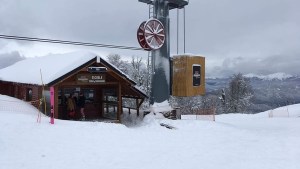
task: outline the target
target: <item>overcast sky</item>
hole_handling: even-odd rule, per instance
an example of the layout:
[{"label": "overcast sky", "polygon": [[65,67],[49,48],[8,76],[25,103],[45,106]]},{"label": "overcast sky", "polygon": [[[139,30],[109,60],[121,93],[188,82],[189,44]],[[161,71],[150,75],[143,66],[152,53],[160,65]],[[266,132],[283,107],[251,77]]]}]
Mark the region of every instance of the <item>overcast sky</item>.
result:
[{"label": "overcast sky", "polygon": [[[206,56],[206,67],[208,76],[225,76],[239,72],[246,73],[268,74],[278,72],[283,72],[291,74],[300,74],[300,22],[300,0],[294,0],[199,0],[191,0],[186,9],[186,53],[199,54]],[[136,37],[136,31],[140,23],[148,19],[148,6],[135,0],[25,0],[0,0],[0,34],[77,41],[119,45],[139,47]],[[7,61],[8,55],[15,61],[24,57],[42,56],[51,53],[61,53],[78,50],[85,50],[94,52],[104,57],[110,53],[117,53],[124,57],[141,56],[146,59],[148,52],[85,47],[6,40],[0,39],[0,66]],[[171,28],[171,53],[176,55],[176,10],[172,10],[170,14]],[[183,40],[182,9],[180,15],[180,39]],[[183,42],[180,42],[179,53],[183,53]]]}]

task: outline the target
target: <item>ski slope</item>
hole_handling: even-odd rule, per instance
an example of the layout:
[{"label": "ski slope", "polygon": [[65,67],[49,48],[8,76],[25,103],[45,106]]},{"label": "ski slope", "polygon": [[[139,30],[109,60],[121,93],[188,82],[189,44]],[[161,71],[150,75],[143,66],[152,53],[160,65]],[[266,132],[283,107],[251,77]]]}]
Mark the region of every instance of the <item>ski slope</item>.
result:
[{"label": "ski slope", "polygon": [[[36,123],[37,112],[34,108],[22,101],[2,95],[0,97],[0,169],[40,169],[44,168],[51,169],[98,169],[102,168],[117,169],[193,169],[197,168],[210,169],[300,169],[300,104],[288,106],[290,117],[268,118],[268,112],[263,112],[255,115],[237,114],[229,114],[216,116],[216,122],[193,120],[177,120],[157,119],[152,115],[146,116],[142,122],[132,127],[127,127],[121,124],[97,122],[84,122],[56,120],[54,125],[49,124],[49,118],[43,115],[41,123]],[[8,99],[16,107],[22,106],[22,111],[5,108]],[[161,126],[161,122],[174,126],[176,130],[171,130]]]}]

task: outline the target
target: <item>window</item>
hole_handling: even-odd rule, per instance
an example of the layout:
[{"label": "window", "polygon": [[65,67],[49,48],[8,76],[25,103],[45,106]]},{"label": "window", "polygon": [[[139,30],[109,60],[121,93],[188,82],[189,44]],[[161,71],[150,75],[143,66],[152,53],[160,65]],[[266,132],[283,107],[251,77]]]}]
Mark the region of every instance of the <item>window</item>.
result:
[{"label": "window", "polygon": [[32,101],[32,98],[33,92],[32,88],[27,88],[26,91],[26,101]]},{"label": "window", "polygon": [[95,94],[93,93],[95,93],[94,89],[90,89],[84,88],[86,89],[82,89],[83,95],[84,95],[86,99],[86,103],[93,103],[94,102],[94,98]]},{"label": "window", "polygon": [[193,72],[193,85],[194,87],[202,85],[201,84],[201,65],[197,64],[193,64],[192,70]]},{"label": "window", "polygon": [[108,88],[103,90],[103,107],[104,109],[103,116],[110,119],[117,119],[118,103],[118,101],[116,89],[112,88]]}]

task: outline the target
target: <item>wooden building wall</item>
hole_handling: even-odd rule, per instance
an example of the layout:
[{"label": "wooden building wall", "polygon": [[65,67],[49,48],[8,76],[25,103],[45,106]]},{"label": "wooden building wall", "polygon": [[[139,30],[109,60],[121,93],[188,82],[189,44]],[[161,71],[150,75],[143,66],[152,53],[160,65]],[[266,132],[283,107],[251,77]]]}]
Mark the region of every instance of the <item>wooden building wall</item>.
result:
[{"label": "wooden building wall", "polygon": [[[172,89],[172,95],[175,96],[186,97],[190,96],[205,95],[205,58],[201,56],[191,56],[184,55],[180,56],[173,57],[173,61],[172,65],[173,65],[172,71],[173,69],[173,73],[172,82],[173,80]],[[194,74],[193,69],[193,65],[200,65],[200,85],[197,86],[193,85],[193,80]]]},{"label": "wooden building wall", "polygon": [[14,88],[11,82],[6,82],[0,81],[0,94],[9,96],[14,97]]},{"label": "wooden building wall", "polygon": [[[132,98],[139,99],[140,102],[136,101],[138,106],[140,106],[146,96],[142,93],[135,89],[132,85],[136,84],[132,80],[123,75],[123,73],[103,60],[97,63],[96,58],[88,62],[79,67],[64,75],[52,82],[46,85],[51,85],[44,88],[45,93],[45,97],[47,108],[45,115],[50,115],[50,86],[54,87],[54,118],[60,118],[68,112],[64,111],[66,107],[65,105],[60,105],[62,98],[64,95],[63,90],[70,88],[75,89],[76,93],[78,93],[77,89],[84,90],[89,89],[93,90],[94,94],[93,101],[86,103],[85,108],[87,118],[93,118],[102,117],[104,112],[104,105],[117,106],[117,120],[120,120],[120,115],[122,112],[122,97]],[[26,93],[28,89],[32,89],[32,94],[31,101],[35,101],[41,99],[43,94],[43,90],[42,86],[0,81],[0,94],[4,94],[23,100],[27,100]],[[98,73],[88,71],[88,67],[107,67],[106,71]],[[116,97],[117,99],[112,101],[104,97],[104,91],[110,89],[115,90],[115,94],[108,95],[106,96],[112,97]],[[85,81],[84,78],[79,78],[85,75],[87,79],[92,75],[92,80]],[[44,111],[44,103],[41,110]]]},{"label": "wooden building wall", "polygon": [[[4,81],[0,82],[0,94],[6,95],[17,98],[21,100],[28,101],[34,101],[39,99],[41,95],[41,91],[40,89],[41,87],[37,85],[25,84],[9,82],[2,82]],[[29,88],[30,89],[32,90],[32,96],[30,100],[28,100],[27,96],[26,98],[26,94]]]}]

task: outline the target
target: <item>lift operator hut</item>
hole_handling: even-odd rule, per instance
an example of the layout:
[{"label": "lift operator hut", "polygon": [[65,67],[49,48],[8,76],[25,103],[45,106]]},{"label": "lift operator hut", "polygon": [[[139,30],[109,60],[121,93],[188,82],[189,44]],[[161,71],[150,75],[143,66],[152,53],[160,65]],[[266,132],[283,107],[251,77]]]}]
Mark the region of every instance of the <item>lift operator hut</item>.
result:
[{"label": "lift operator hut", "polygon": [[172,86],[172,95],[175,96],[184,97],[201,95],[205,95],[205,59],[203,56],[189,55],[175,55],[174,57],[173,55],[172,65],[173,63],[172,70],[173,68],[172,74],[173,72],[172,81],[173,81]]}]

